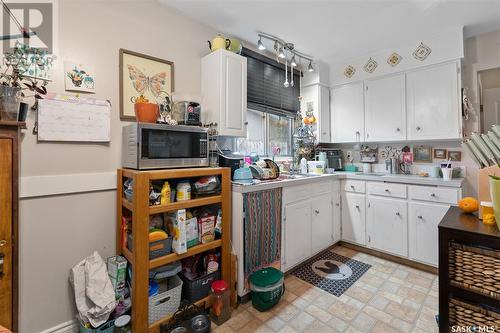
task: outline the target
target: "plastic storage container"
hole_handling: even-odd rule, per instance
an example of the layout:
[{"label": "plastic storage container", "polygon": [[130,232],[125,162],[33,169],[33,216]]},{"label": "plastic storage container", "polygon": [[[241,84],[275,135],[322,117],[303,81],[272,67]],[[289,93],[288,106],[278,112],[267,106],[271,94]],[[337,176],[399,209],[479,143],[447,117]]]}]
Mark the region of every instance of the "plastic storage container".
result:
[{"label": "plastic storage container", "polygon": [[224,280],[217,280],[212,283],[210,296],[212,305],[210,310],[210,314],[211,318],[217,325],[221,325],[229,319],[231,315],[230,298],[230,293],[228,285]]},{"label": "plastic storage container", "polygon": [[[155,248],[159,245],[161,245],[161,248],[154,250],[150,250],[149,253],[149,259],[152,259],[167,255],[171,253],[172,251],[172,246],[173,236],[172,238],[171,236],[166,239],[152,242],[148,243],[150,248]],[[131,251],[133,251],[133,241],[132,234],[128,234],[127,248]]]},{"label": "plastic storage container", "polygon": [[272,267],[268,267],[257,271],[250,276],[250,282],[252,303],[253,307],[259,311],[267,311],[277,304],[285,291],[284,280],[284,274],[280,271]]},{"label": "plastic storage container", "polygon": [[175,313],[178,309],[180,305],[182,290],[183,282],[178,276],[174,276],[168,279],[168,286],[171,288],[164,292],[160,292],[159,294],[155,296],[149,297],[149,325],[163,318],[168,315]]},{"label": "plastic storage container", "polygon": [[184,284],[183,290],[182,297],[190,302],[195,302],[208,296],[212,282],[220,279],[220,270],[216,271],[216,272],[206,275],[200,277],[196,279],[192,280],[186,277],[181,273],[179,275],[182,280]]}]

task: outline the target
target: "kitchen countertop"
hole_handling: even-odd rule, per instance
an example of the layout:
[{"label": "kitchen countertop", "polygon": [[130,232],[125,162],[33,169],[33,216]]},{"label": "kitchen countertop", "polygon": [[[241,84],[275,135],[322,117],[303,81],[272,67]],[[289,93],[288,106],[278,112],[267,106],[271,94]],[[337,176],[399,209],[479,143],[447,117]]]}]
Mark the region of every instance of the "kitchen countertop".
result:
[{"label": "kitchen countertop", "polygon": [[270,189],[272,188],[292,186],[321,181],[327,179],[348,179],[368,181],[375,181],[393,183],[399,183],[415,185],[437,186],[459,188],[462,186],[463,178],[455,178],[449,181],[445,181],[441,178],[421,177],[417,175],[391,174],[380,175],[370,174],[364,174],[349,172],[334,172],[336,173],[313,176],[309,176],[302,178],[265,181],[256,184],[248,185],[242,185],[235,183],[232,184],[232,191],[241,193],[245,193]]}]

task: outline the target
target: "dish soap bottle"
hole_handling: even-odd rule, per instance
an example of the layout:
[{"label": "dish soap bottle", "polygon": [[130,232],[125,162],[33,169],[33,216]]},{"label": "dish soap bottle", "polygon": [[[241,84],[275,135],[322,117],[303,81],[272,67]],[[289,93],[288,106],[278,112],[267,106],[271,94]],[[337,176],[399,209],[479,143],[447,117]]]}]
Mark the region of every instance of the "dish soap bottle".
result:
[{"label": "dish soap bottle", "polygon": [[307,174],[307,161],[303,156],[302,159],[300,161],[300,166],[301,174]]},{"label": "dish soap bottle", "polygon": [[165,181],[163,186],[161,190],[161,195],[160,204],[163,205],[167,204],[171,202],[171,190],[168,181]]}]

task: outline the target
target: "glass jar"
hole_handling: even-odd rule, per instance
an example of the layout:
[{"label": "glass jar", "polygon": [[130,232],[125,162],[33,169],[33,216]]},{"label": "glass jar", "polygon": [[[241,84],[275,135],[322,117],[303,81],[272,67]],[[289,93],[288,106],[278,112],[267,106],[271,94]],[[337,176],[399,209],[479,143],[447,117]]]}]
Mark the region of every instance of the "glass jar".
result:
[{"label": "glass jar", "polygon": [[128,315],[124,315],[119,317],[115,320],[115,326],[114,333],[131,333],[131,326],[130,321],[131,323],[131,317]]},{"label": "glass jar", "polygon": [[217,280],[212,283],[210,296],[212,305],[210,311],[210,315],[212,320],[216,325],[220,326],[229,319],[231,315],[230,298],[230,292],[227,283],[223,280]]}]

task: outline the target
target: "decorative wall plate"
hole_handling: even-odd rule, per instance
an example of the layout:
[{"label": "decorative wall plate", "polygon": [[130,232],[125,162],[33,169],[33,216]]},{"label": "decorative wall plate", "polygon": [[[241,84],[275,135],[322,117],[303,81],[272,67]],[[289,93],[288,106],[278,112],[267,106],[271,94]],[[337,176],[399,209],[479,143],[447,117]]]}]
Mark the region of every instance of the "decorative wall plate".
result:
[{"label": "decorative wall plate", "polygon": [[418,60],[422,61],[426,59],[431,53],[432,51],[430,47],[426,45],[421,42],[421,44],[417,47],[413,53],[413,57]]},{"label": "decorative wall plate", "polygon": [[387,58],[387,62],[390,66],[394,67],[398,65],[401,62],[402,58],[398,53],[394,52]]},{"label": "decorative wall plate", "polygon": [[365,71],[369,73],[373,73],[377,67],[378,65],[378,63],[370,57],[367,63],[365,64],[364,69]]},{"label": "decorative wall plate", "polygon": [[352,66],[350,65],[346,67],[344,71],[344,75],[345,77],[350,78],[356,73],[356,69]]}]

